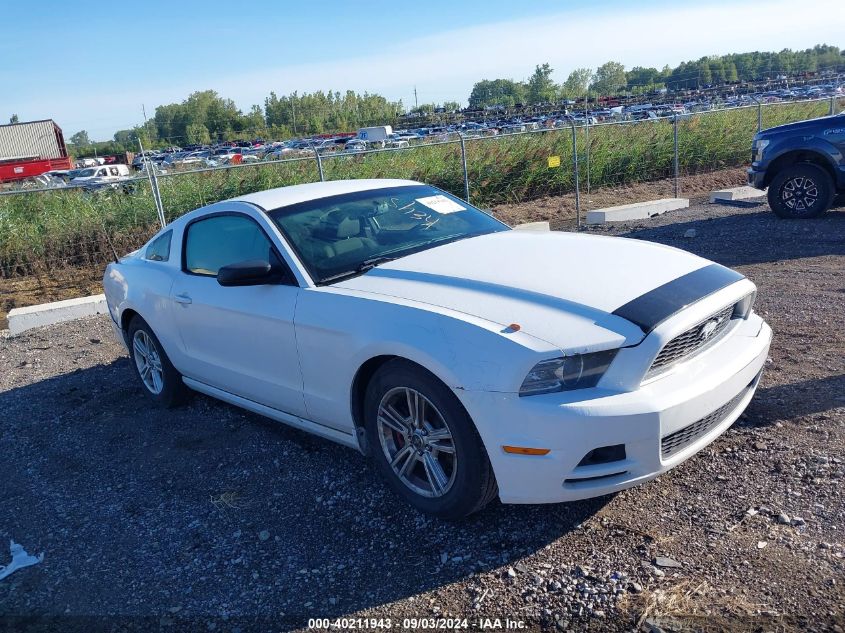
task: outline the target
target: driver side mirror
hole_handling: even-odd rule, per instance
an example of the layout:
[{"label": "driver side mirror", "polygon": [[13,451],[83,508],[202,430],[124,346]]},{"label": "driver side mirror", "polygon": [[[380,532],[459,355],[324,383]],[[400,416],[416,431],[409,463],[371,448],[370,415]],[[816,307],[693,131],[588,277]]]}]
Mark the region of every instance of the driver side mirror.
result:
[{"label": "driver side mirror", "polygon": [[267,260],[251,260],[233,264],[220,268],[217,275],[217,280],[220,285],[225,287],[240,286],[249,286],[275,284],[284,280],[286,276],[281,268],[274,268]]}]

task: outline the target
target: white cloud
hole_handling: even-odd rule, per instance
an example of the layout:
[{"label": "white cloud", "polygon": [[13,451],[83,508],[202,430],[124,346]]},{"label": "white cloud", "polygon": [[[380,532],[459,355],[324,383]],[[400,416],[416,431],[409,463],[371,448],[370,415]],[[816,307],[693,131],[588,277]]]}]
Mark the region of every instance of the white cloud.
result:
[{"label": "white cloud", "polygon": [[[377,53],[354,55],[356,49],[366,51],[368,36],[350,38],[349,57],[321,63],[302,62],[233,75],[215,76],[210,73],[189,83],[167,83],[165,78],[160,87],[112,94],[107,90],[62,104],[61,116],[70,130],[86,127],[97,138],[110,135],[115,129],[140,121],[140,103],[146,103],[148,115],[157,104],[182,100],[191,91],[212,87],[244,107],[261,102],[271,89],[279,94],[326,89],[371,91],[412,104],[415,85],[421,102],[452,100],[465,101],[474,81],[483,78],[527,78],[536,63],[549,62],[556,71],[556,81],[563,81],[570,70],[580,66],[595,67],[611,58],[630,66],[661,66],[712,54],[758,50],[801,49],[820,43],[840,44],[845,28],[845,15],[840,0],[806,0],[801,3],[801,15],[823,16],[807,28],[795,28],[796,0],[771,0],[689,7],[661,6],[584,10],[451,30],[433,22],[432,28],[441,32],[404,40],[399,28],[389,35],[395,40],[385,47],[380,40]],[[61,120],[59,112],[43,114]]]}]

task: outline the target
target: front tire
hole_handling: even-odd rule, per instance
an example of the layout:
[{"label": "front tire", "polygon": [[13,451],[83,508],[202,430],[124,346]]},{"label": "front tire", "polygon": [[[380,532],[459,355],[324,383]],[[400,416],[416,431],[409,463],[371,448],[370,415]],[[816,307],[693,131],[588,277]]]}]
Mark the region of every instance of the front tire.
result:
[{"label": "front tire", "polygon": [[770,207],[775,214],[784,219],[803,219],[817,217],[831,206],[835,192],[832,179],[825,169],[810,163],[796,163],[785,167],[776,174],[769,186],[767,196]]},{"label": "front tire", "polygon": [[364,409],[367,435],[377,467],[391,488],[409,503],[422,512],[450,520],[460,519],[482,509],[498,494],[492,467],[477,430],[455,394],[433,375],[419,366],[400,358],[386,363],[375,372],[367,387]]},{"label": "front tire", "polygon": [[178,405],[182,402],[187,391],[181,376],[171,363],[159,341],[148,324],[140,316],[136,316],[131,319],[128,331],[128,339],[131,359],[135,373],[141,383],[143,390],[148,397],[160,406],[168,408]]}]

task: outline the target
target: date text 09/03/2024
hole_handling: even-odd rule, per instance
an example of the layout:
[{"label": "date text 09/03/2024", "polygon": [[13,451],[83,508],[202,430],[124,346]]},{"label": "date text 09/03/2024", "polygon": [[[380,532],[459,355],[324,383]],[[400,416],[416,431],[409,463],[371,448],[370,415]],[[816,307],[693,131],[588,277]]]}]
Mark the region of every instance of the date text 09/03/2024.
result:
[{"label": "date text 09/03/2024", "polygon": [[422,618],[404,618],[400,621],[394,621],[390,618],[313,618],[308,620],[308,629],[315,630],[336,630],[340,631],[363,630],[389,630],[395,627],[405,630],[522,630],[528,628],[524,620],[493,617],[463,618],[445,618],[426,617]]}]

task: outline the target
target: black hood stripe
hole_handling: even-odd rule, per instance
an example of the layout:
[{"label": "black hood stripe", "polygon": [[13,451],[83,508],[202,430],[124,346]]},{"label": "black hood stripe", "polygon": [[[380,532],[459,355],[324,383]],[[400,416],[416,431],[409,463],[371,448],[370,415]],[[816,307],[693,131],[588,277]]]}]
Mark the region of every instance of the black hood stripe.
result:
[{"label": "black hood stripe", "polygon": [[647,335],[661,322],[690,305],[744,278],[740,273],[718,264],[712,264],[682,276],[650,291],[616,309],[612,314],[623,318],[639,326]]}]

